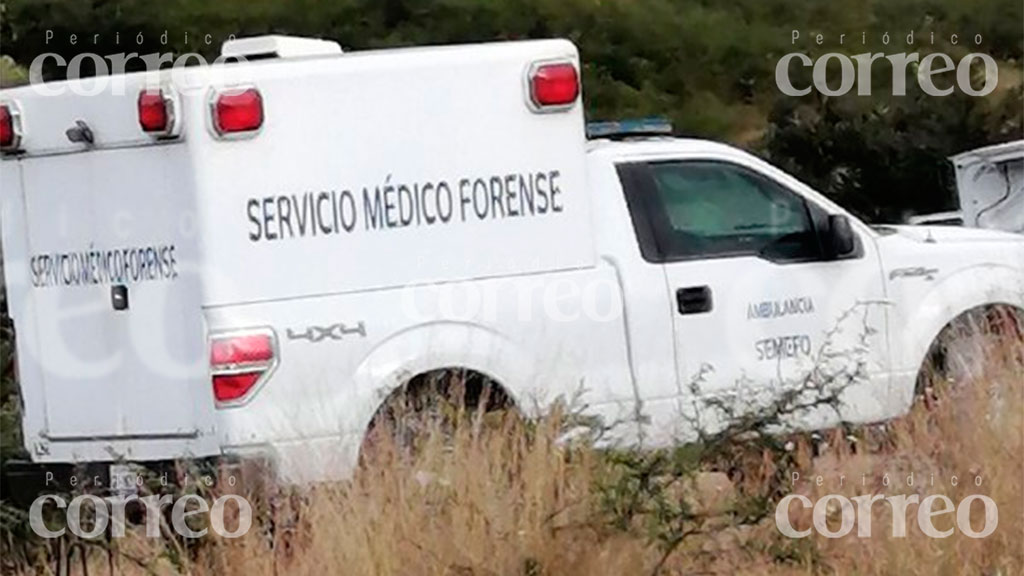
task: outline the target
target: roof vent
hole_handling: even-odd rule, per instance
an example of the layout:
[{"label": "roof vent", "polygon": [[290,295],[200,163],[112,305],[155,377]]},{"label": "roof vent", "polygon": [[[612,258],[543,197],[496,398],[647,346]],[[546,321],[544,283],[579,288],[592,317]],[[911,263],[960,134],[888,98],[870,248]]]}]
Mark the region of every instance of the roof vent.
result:
[{"label": "roof vent", "polygon": [[221,55],[225,58],[243,58],[247,60],[254,60],[274,58],[296,58],[317,56],[338,55],[342,54],[341,46],[337,42],[312,38],[274,35],[227,40],[222,46]]}]

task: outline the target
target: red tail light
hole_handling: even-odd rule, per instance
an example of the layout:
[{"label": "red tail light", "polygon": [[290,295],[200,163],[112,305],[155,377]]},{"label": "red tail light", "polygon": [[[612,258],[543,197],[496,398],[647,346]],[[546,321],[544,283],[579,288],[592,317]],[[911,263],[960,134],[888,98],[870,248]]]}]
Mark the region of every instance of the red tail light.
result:
[{"label": "red tail light", "polygon": [[236,401],[244,397],[248,392],[254,388],[256,384],[262,376],[262,373],[256,372],[250,372],[248,373],[214,375],[213,380],[213,385],[215,398],[218,403],[226,403]]},{"label": "red tail light", "polygon": [[138,100],[138,116],[140,125],[143,131],[152,134],[165,134],[169,131],[172,113],[169,109],[169,100],[165,99],[163,91],[158,89],[144,89],[140,94]]},{"label": "red tail light", "polygon": [[210,342],[210,361],[214,396],[218,404],[226,405],[237,404],[255,392],[258,387],[267,379],[277,362],[276,338],[271,330],[258,330],[257,331],[233,333],[212,336]]},{"label": "red tail light", "polygon": [[9,104],[2,104],[0,107],[0,149],[7,151],[16,150],[20,143],[21,138],[20,127],[20,119],[17,110]]},{"label": "red tail light", "polygon": [[575,64],[568,62],[535,65],[531,71],[529,78],[530,99],[532,104],[537,110],[542,111],[565,109],[573,105],[579,96],[580,90],[579,76]]},{"label": "red tail light", "polygon": [[215,131],[220,135],[226,135],[252,133],[260,129],[264,119],[263,102],[260,93],[254,88],[221,92],[216,95],[212,105],[213,123]]}]

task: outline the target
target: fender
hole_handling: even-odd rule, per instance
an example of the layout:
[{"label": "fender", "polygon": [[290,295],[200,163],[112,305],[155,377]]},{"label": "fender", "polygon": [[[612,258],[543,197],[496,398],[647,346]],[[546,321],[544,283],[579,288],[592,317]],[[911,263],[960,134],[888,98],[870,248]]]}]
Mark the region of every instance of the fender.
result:
[{"label": "fender", "polygon": [[1006,266],[986,264],[963,269],[943,279],[924,295],[912,313],[907,314],[905,325],[897,328],[895,332],[900,335],[894,351],[895,366],[902,372],[911,373],[915,379],[930,347],[946,325],[965,312],[982,306],[998,304],[1024,308],[1024,271]]},{"label": "fender", "polygon": [[375,347],[359,365],[352,377],[352,387],[345,390],[335,401],[358,405],[357,421],[351,432],[364,434],[380,406],[391,393],[415,376],[429,371],[457,366],[480,372],[500,383],[516,405],[527,411],[531,404],[523,402],[530,370],[536,363],[522,347],[503,335],[487,327],[466,322],[438,321],[418,325],[393,334]]}]

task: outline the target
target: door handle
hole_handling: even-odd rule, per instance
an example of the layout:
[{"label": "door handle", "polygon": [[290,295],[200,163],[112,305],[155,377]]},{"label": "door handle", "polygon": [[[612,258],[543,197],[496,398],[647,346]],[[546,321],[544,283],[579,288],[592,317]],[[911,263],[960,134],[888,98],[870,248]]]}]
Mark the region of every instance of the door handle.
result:
[{"label": "door handle", "polygon": [[707,286],[701,286],[697,287],[691,287],[681,288],[677,290],[676,295],[677,305],[679,313],[683,315],[705,313],[710,312],[713,308],[713,300],[711,288]]}]

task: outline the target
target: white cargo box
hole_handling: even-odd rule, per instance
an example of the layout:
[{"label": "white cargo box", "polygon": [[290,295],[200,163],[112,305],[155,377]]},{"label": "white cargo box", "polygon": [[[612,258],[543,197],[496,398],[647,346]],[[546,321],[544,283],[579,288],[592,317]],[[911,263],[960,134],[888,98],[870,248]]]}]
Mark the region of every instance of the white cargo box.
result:
[{"label": "white cargo box", "polygon": [[[577,93],[569,105],[541,111],[531,99],[530,72],[545,63],[568,63],[578,71],[577,49],[567,41],[535,41],[485,45],[340,54],[327,43],[285,46],[301,59],[272,59],[118,77],[99,95],[80,95],[94,80],[6,90],[0,100],[17,110],[21,139],[17,154],[5,154],[1,166],[5,274],[17,330],[26,407],[26,434],[40,442],[39,459],[111,459],[113,453],[138,459],[217,453],[204,311],[212,307],[517,274],[585,268],[596,262],[584,179],[584,119]],[[219,94],[243,94],[257,92],[263,118],[256,130],[242,134],[219,134],[216,124]],[[172,137],[155,137],[140,128],[140,93],[155,90],[174,107]],[[239,44],[232,48],[247,54],[263,48]],[[117,299],[127,297],[127,309],[117,310]]]},{"label": "white cargo box", "polygon": [[958,196],[964,224],[968,226],[1005,230],[1024,234],[1024,139],[963,152],[950,159],[955,166]]}]

